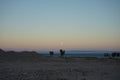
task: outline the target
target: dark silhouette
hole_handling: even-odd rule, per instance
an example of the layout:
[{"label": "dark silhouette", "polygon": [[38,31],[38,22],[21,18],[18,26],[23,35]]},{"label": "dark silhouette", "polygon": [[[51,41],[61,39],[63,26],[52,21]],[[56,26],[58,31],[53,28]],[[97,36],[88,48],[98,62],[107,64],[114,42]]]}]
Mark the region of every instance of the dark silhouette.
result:
[{"label": "dark silhouette", "polygon": [[49,52],[50,56],[53,56],[55,54],[53,53],[55,52],[51,51]]},{"label": "dark silhouette", "polygon": [[60,49],[60,56],[63,57],[64,57],[65,53],[65,50]]},{"label": "dark silhouette", "polygon": [[120,53],[118,52],[114,52],[113,51],[112,56],[114,59],[116,57],[117,59],[120,55]]},{"label": "dark silhouette", "polygon": [[112,54],[112,58],[115,58],[116,54],[116,52],[113,52]]},{"label": "dark silhouette", "polygon": [[120,53],[117,53],[116,56],[119,57],[120,57]]},{"label": "dark silhouette", "polygon": [[104,57],[106,58],[110,58],[110,55],[108,53],[104,53]]}]

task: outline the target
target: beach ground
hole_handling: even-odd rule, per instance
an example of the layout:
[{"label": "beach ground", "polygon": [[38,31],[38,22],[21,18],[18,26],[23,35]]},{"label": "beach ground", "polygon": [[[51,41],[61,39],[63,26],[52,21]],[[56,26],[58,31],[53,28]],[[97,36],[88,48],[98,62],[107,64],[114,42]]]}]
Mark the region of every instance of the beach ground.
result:
[{"label": "beach ground", "polygon": [[4,55],[0,56],[0,80],[120,80],[120,61],[113,60],[109,59],[99,60],[101,59],[90,59],[92,60],[77,58],[61,58],[51,57],[37,56],[33,55],[27,56],[29,55],[24,55],[20,56],[12,54],[12,56],[8,54],[9,55]]}]

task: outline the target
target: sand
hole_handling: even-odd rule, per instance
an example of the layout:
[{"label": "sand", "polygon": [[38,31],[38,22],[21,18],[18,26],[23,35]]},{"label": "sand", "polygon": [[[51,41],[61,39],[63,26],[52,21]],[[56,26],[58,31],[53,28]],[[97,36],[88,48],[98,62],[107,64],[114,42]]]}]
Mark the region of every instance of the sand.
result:
[{"label": "sand", "polygon": [[50,57],[46,57],[36,54],[9,54],[3,55],[4,54],[0,55],[0,80],[120,80],[120,63],[119,61],[109,60],[111,59],[105,60],[101,60],[97,59],[89,60],[78,58],[60,58]]}]

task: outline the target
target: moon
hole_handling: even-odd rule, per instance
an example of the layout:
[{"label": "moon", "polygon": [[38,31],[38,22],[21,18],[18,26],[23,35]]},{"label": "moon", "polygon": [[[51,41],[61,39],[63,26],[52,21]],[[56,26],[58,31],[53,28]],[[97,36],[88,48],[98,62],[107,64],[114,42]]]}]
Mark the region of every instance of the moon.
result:
[{"label": "moon", "polygon": [[63,46],[63,42],[60,42],[60,45]]}]

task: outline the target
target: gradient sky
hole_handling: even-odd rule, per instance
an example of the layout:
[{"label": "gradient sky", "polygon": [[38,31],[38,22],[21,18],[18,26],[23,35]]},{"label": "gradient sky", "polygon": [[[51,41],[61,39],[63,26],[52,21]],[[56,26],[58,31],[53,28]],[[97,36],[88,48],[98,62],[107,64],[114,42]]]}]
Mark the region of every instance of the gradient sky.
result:
[{"label": "gradient sky", "polygon": [[61,48],[66,49],[84,49],[111,50],[120,50],[120,0],[0,0],[0,48],[4,49],[29,50],[51,50],[49,49],[56,50]]}]

